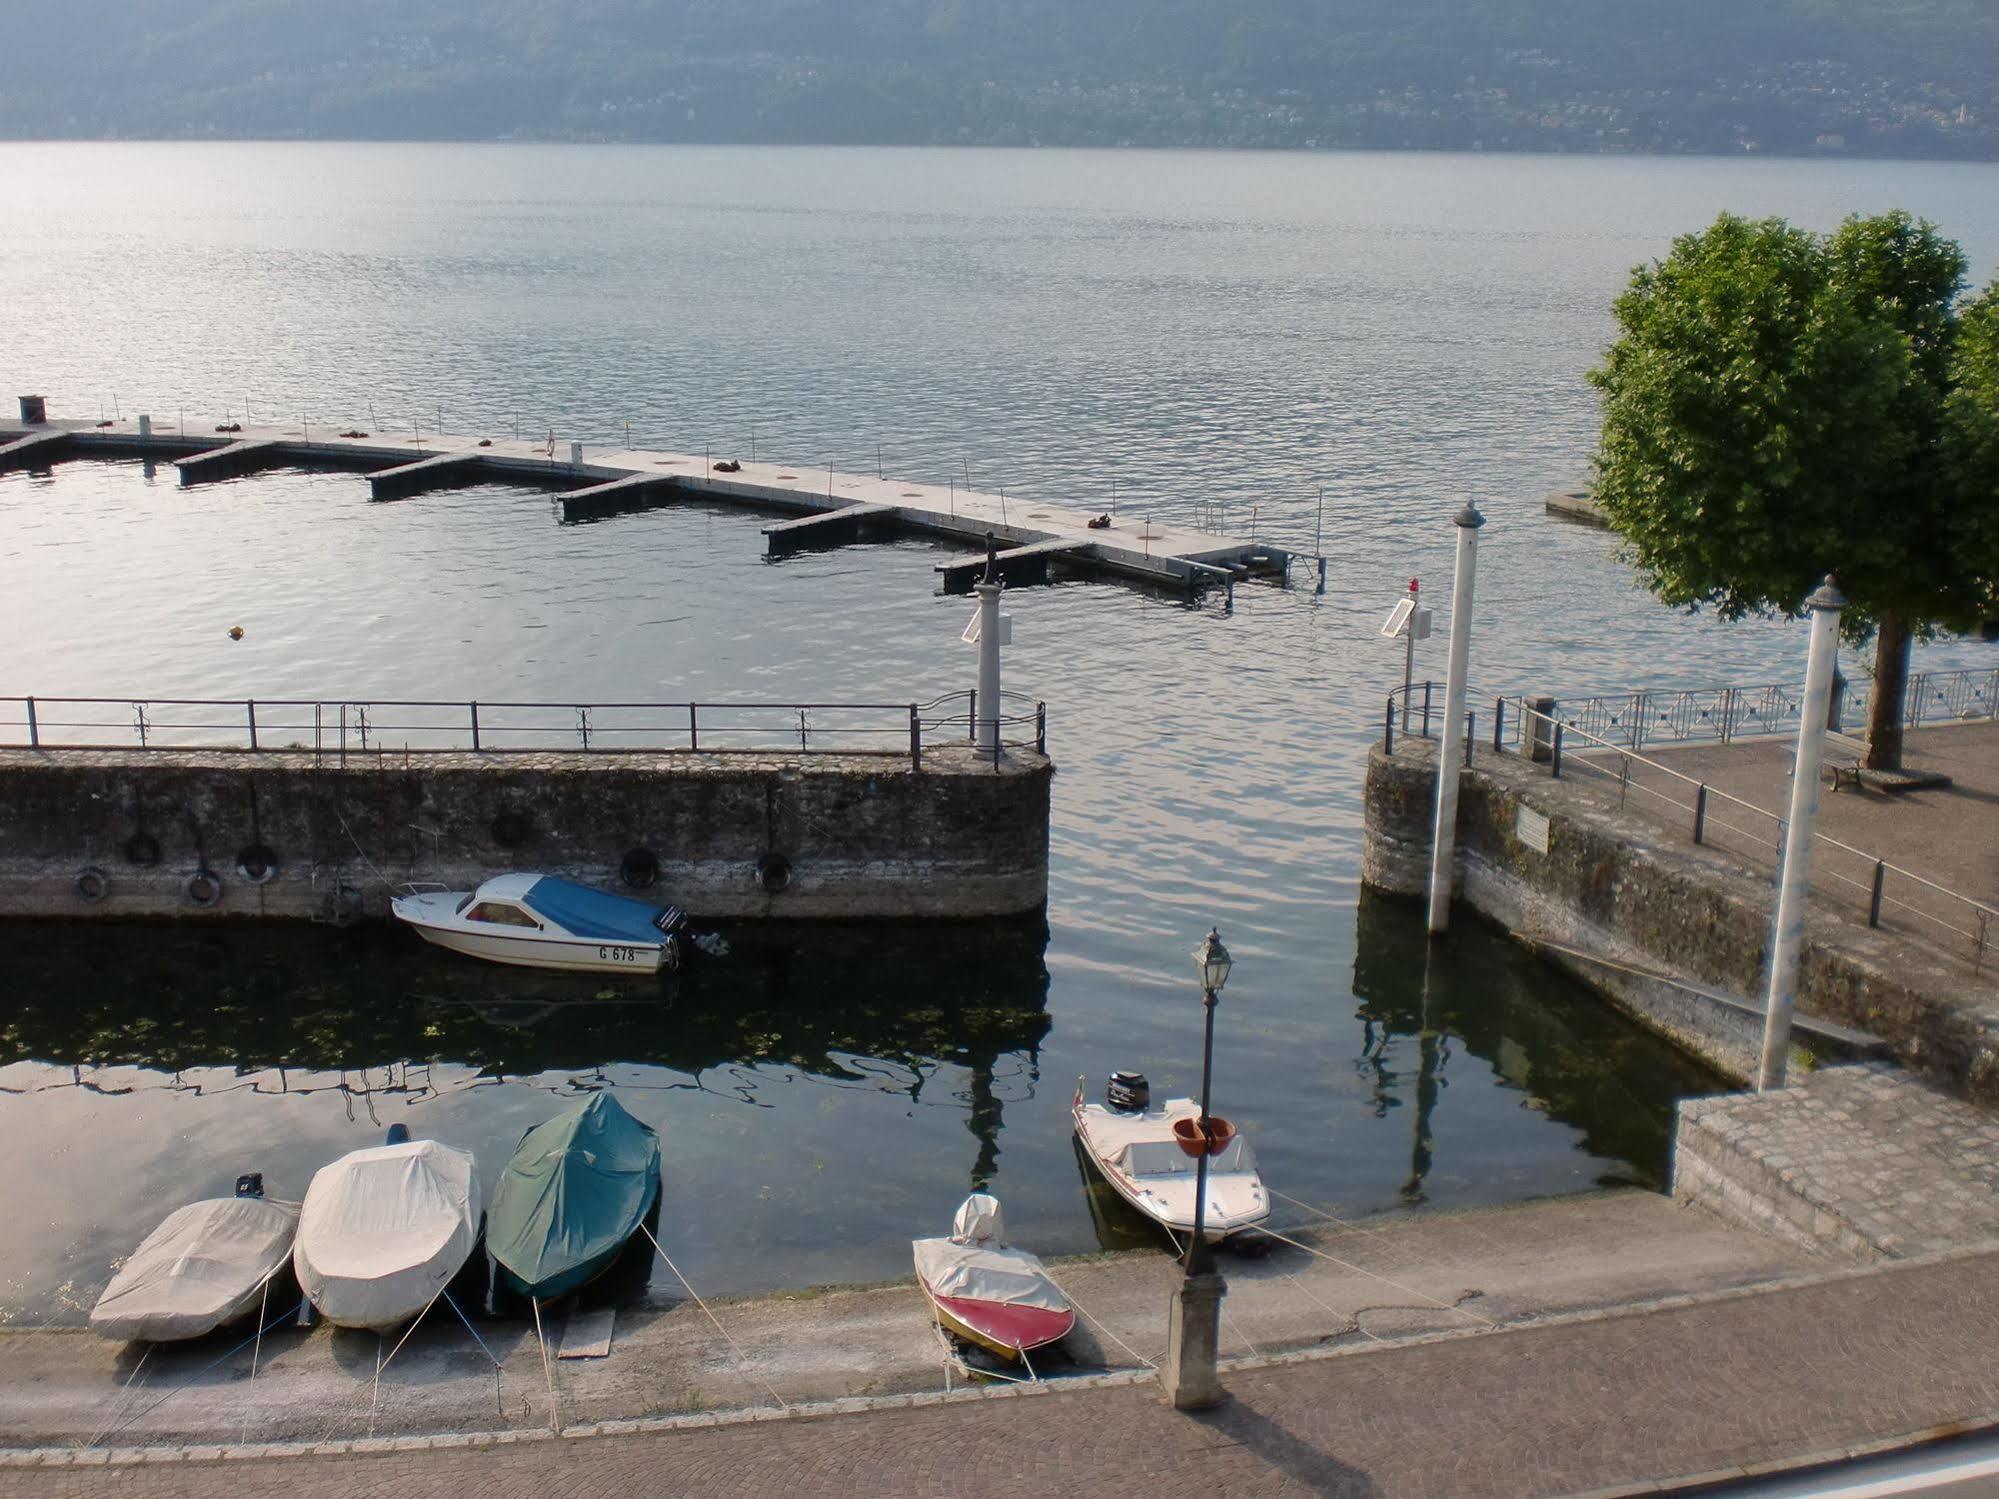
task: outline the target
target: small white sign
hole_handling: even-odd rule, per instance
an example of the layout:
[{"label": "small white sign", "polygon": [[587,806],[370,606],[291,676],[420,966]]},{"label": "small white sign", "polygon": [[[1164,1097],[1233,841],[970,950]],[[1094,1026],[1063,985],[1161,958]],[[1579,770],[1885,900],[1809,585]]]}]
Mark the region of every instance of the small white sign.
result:
[{"label": "small white sign", "polygon": [[1405,598],[1397,602],[1392,608],[1379,633],[1385,638],[1396,638],[1400,636],[1415,609],[1415,604],[1412,599]]},{"label": "small white sign", "polygon": [[1550,823],[1548,817],[1521,803],[1516,812],[1515,835],[1520,843],[1544,855],[1548,852]]},{"label": "small white sign", "polygon": [[[963,643],[976,644],[981,640],[980,613],[976,610],[961,635]],[[1012,644],[1011,632],[1012,619],[1010,614],[1002,613],[998,616],[998,643],[1004,646]]]}]

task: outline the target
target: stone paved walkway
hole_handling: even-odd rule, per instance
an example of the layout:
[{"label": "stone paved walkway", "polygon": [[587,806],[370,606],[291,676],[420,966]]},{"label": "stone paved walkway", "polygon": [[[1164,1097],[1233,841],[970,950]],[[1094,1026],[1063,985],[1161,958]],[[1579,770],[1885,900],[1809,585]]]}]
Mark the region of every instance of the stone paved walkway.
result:
[{"label": "stone paved walkway", "polygon": [[0,1496],[284,1494],[294,1499],[479,1493],[481,1499],[611,1494],[1077,1495],[1142,1493],[1170,1483],[1178,1491],[1245,1495],[1522,1495],[1571,1493],[1823,1453],[1999,1412],[1999,1255],[1915,1266],[1580,1323],[1508,1331],[1231,1373],[1232,1403],[1200,1419],[1170,1412],[1147,1385],[651,1435],[538,1441],[494,1449],[50,1470],[0,1469]]}]

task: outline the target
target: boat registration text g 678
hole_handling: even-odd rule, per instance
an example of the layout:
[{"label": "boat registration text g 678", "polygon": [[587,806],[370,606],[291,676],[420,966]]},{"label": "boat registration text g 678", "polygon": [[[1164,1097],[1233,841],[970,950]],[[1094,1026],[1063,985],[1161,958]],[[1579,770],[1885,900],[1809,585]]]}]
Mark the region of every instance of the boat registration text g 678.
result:
[{"label": "boat registration text g 678", "polygon": [[599,946],[599,958],[604,961],[635,962],[652,955],[650,951],[633,947],[613,946]]}]

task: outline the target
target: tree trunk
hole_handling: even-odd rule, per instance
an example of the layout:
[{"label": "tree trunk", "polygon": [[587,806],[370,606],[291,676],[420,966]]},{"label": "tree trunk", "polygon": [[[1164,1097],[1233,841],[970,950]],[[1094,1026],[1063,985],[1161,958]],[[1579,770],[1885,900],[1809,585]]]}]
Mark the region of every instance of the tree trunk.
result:
[{"label": "tree trunk", "polygon": [[1870,699],[1865,768],[1892,772],[1901,768],[1903,746],[1903,706],[1911,649],[1911,635],[1906,622],[1898,615],[1884,614],[1878,624],[1873,679]]}]

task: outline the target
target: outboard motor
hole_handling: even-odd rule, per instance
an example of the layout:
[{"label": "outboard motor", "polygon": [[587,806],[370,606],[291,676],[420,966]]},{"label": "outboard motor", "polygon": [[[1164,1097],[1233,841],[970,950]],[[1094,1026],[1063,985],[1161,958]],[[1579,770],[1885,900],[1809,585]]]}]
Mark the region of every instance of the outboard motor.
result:
[{"label": "outboard motor", "polygon": [[236,1198],[254,1198],[261,1199],[264,1195],[264,1184],[262,1172],[250,1172],[240,1175],[236,1180],[234,1194]]},{"label": "outboard motor", "polygon": [[1107,1081],[1105,1102],[1110,1110],[1121,1113],[1142,1113],[1149,1106],[1150,1096],[1148,1081],[1142,1073],[1122,1070],[1111,1073]]}]

